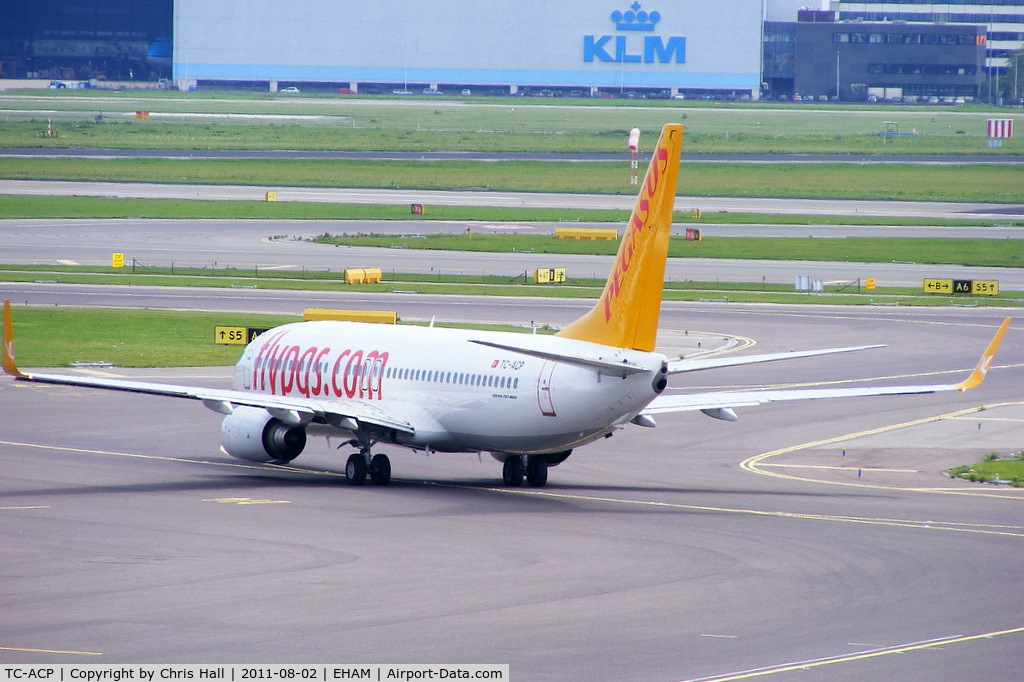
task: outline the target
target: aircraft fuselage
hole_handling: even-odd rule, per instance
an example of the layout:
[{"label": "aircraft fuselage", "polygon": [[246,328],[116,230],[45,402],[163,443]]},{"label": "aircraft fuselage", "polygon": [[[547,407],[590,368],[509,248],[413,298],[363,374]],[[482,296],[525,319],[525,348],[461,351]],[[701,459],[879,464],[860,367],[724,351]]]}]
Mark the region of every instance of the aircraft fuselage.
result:
[{"label": "aircraft fuselage", "polygon": [[[235,370],[234,389],[327,401],[338,400],[364,402],[413,424],[415,433],[395,433],[393,443],[441,451],[489,451],[514,454],[539,454],[563,451],[604,436],[628,422],[658,394],[657,380],[666,358],[659,354],[604,346],[570,339],[500,332],[471,332],[451,329],[328,321],[287,325],[270,330],[248,345]],[[622,373],[485,346],[481,342],[543,347],[545,353],[593,357],[605,362],[621,362],[644,367],[644,372]]]}]

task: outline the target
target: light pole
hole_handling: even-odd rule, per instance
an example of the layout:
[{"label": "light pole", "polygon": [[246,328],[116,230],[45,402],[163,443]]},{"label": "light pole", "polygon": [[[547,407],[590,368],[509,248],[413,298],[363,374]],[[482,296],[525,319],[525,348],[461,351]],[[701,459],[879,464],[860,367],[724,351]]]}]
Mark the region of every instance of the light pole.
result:
[{"label": "light pole", "polygon": [[1019,73],[1021,65],[1021,59],[1024,58],[1024,51],[1021,51],[1014,55],[1014,95],[1016,99],[1016,103],[1021,106],[1022,102],[1022,99],[1018,84],[1019,82]]},{"label": "light pole", "polygon": [[841,100],[840,91],[840,52],[837,50],[835,54],[836,60],[835,80],[836,92],[836,99]]}]

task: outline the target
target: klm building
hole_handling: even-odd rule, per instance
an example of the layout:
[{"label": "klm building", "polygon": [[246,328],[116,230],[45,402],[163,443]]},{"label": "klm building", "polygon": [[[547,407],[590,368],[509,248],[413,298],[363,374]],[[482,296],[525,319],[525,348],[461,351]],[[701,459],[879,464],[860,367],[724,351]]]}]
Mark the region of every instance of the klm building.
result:
[{"label": "klm building", "polygon": [[173,75],[179,86],[244,84],[276,90],[285,87],[338,87],[355,91],[498,91],[508,93],[546,89],[583,94],[723,94],[756,99],[760,93],[761,0],[687,0],[595,3],[590,0],[499,0],[483,3],[471,0],[379,0],[373,3],[340,3],[335,0],[294,0],[288,3],[260,3],[257,7],[242,1],[175,0]]}]

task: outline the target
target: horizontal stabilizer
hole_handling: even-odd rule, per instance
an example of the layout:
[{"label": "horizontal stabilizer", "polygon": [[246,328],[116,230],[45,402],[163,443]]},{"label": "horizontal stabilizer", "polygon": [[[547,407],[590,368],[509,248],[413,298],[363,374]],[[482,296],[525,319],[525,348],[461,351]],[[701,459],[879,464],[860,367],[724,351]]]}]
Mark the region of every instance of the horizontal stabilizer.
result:
[{"label": "horizontal stabilizer", "polygon": [[598,358],[554,352],[527,347],[481,340],[469,340],[473,343],[494,348],[523,354],[548,360],[584,366],[601,371],[624,376],[648,371],[646,368],[631,364],[625,360],[621,361],[606,360],[602,358]]}]

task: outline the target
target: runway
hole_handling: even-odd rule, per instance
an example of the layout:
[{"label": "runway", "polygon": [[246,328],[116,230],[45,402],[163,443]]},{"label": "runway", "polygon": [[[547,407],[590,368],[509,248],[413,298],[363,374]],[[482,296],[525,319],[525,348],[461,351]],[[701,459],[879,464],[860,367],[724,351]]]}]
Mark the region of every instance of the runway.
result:
[{"label": "runway", "polygon": [[[1019,450],[1024,439],[1024,350],[1016,322],[984,386],[963,394],[805,403],[742,410],[736,425],[692,415],[661,416],[656,430],[633,428],[580,450],[552,472],[548,488],[511,491],[495,487],[501,468],[487,456],[430,456],[391,450],[395,479],[389,488],[350,488],[341,482],[344,456],[319,440],[288,469],[251,466],[217,452],[219,416],[192,402],[0,381],[0,488],[1,656],[8,663],[362,662],[508,662],[515,680],[790,680],[939,679],[1006,680],[1024,663],[1022,490],[948,480],[940,472],[996,452]],[[859,343],[887,343],[890,347],[862,354],[691,374],[669,390],[714,390],[737,386],[814,385],[824,378],[886,377],[886,382],[946,382],[973,365],[1003,313],[987,309],[888,309],[696,304],[669,304],[660,328],[737,336],[756,342],[755,352]],[[229,369],[121,370],[113,373],[186,383],[226,386]],[[505,300],[437,301],[438,309],[484,321],[510,317]],[[557,319],[572,316],[571,303],[534,301],[532,315]],[[251,305],[271,313],[278,303],[254,298]],[[217,307],[195,298],[181,307]]]}]

